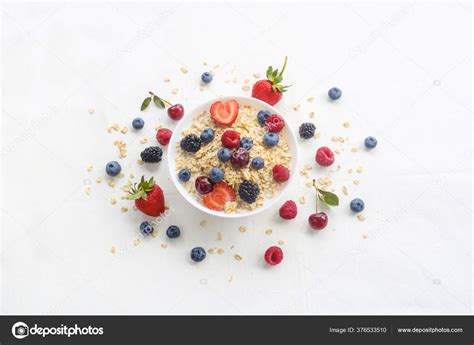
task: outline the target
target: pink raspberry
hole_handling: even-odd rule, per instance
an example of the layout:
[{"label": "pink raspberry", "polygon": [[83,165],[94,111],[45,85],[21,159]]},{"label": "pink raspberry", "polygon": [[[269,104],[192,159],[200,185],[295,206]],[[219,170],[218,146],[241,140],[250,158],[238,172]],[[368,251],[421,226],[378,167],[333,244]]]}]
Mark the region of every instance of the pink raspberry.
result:
[{"label": "pink raspberry", "polygon": [[172,131],[166,128],[160,128],[157,132],[156,136],[157,140],[160,144],[165,146],[166,145],[169,143],[172,133]]},{"label": "pink raspberry", "polygon": [[288,180],[290,175],[290,173],[288,169],[285,166],[278,164],[273,167],[273,177],[276,182],[284,182]]},{"label": "pink raspberry", "polygon": [[288,200],[280,207],[279,212],[280,217],[287,220],[293,219],[296,217],[297,213],[297,206],[295,202],[291,200]]},{"label": "pink raspberry", "polygon": [[271,114],[266,120],[266,126],[270,132],[278,133],[279,132],[283,129],[285,125],[285,121],[284,120],[280,115],[276,114]]},{"label": "pink raspberry", "polygon": [[270,265],[276,265],[280,263],[283,259],[283,254],[282,249],[276,246],[272,246],[267,249],[264,255],[264,258],[266,262]]},{"label": "pink raspberry", "polygon": [[334,153],[327,147],[321,147],[317,150],[316,154],[315,159],[318,164],[325,167],[332,165],[334,162]]}]

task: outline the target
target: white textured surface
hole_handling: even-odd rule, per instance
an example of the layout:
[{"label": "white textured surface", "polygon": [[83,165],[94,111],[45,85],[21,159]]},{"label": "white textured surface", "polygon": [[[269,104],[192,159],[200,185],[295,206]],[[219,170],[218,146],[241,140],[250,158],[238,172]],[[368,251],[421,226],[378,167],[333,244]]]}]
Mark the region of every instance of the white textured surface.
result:
[{"label": "white textured surface", "polygon": [[[370,314],[467,314],[471,312],[472,217],[471,190],[471,30],[472,10],[469,4],[430,5],[401,3],[389,5],[365,4],[273,5],[257,4],[59,4],[5,4],[3,8],[2,202],[2,312],[9,314],[77,313],[192,314],[337,314],[341,313]],[[249,95],[240,88],[256,72],[263,73],[268,65],[280,65],[286,53],[290,58],[284,81],[293,85],[277,107],[286,114],[294,131],[314,110],[321,139],[300,144],[300,167],[312,161],[316,146],[344,147],[345,151],[336,158],[343,168],[337,173],[314,167],[311,176],[331,178],[343,205],[329,212],[330,226],[319,234],[308,230],[306,219],[313,209],[313,194],[299,175],[289,198],[307,197],[295,221],[281,222],[276,207],[248,220],[208,219],[205,228],[198,224],[207,216],[187,205],[170,183],[165,162],[155,169],[136,165],[144,135],[153,143],[155,124],[173,126],[163,113],[151,107],[143,116],[147,124],[143,133],[107,134],[106,127],[115,122],[128,126],[149,89],[188,108],[216,96],[234,94]],[[121,137],[128,143],[128,155],[123,164],[126,173],[155,175],[176,212],[164,222],[158,237],[132,246],[142,215],[132,210],[122,214],[120,207],[128,204],[104,182],[96,185],[95,178],[102,175],[105,162],[118,156],[112,142]],[[261,259],[265,249],[283,239],[284,263],[269,269]],[[226,249],[223,255],[213,254],[198,266],[189,260],[189,249],[196,245]],[[198,78],[204,70],[203,60],[220,67],[211,85],[200,92]],[[348,210],[348,202],[357,195],[366,201],[365,222],[358,221]],[[167,224],[181,225],[183,237],[169,242],[163,232]],[[334,104],[327,101],[326,91],[335,84],[343,89],[343,98]],[[380,145],[370,153],[360,146],[366,135],[376,135]],[[343,145],[332,143],[331,136],[348,136],[350,141]],[[346,172],[360,165],[366,170],[361,174]],[[88,182],[92,188],[90,197],[83,192]],[[116,206],[109,205],[112,195],[120,200]],[[342,195],[341,186],[348,185],[349,196]],[[247,227],[247,233],[238,232],[241,224]],[[111,245],[117,246],[117,254],[110,254]],[[90,174],[85,169],[90,163],[95,167]],[[180,72],[182,65],[189,69],[188,75]],[[264,233],[267,228],[274,229],[271,237]],[[164,76],[172,77],[171,83],[163,83]],[[343,128],[342,121],[350,121],[350,128]],[[235,261],[234,254],[242,255],[243,261]],[[314,104],[305,100],[314,95]],[[300,102],[301,111],[292,110]],[[170,92],[178,86],[177,96]],[[219,230],[224,238],[217,240]]]}]

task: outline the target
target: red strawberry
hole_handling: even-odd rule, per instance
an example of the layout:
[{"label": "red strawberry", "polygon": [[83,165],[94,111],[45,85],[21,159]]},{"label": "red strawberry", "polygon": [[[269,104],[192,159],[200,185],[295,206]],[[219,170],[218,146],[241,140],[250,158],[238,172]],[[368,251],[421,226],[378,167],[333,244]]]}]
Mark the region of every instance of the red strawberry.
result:
[{"label": "red strawberry", "polygon": [[240,136],[236,131],[232,130],[227,130],[222,134],[221,141],[223,146],[227,148],[231,149],[239,147],[240,143]]},{"label": "red strawberry", "polygon": [[286,91],[289,86],[283,86],[279,84],[282,80],[282,75],[285,69],[287,62],[287,57],[285,57],[285,62],[280,73],[277,68],[275,71],[272,66],[269,66],[266,73],[267,79],[265,80],[260,80],[255,83],[252,90],[252,97],[259,99],[271,105],[274,105],[279,102],[282,97],[282,93]]},{"label": "red strawberry", "polygon": [[237,117],[239,110],[239,103],[234,100],[230,100],[225,103],[221,101],[217,101],[211,105],[210,110],[211,117],[218,123],[225,126],[229,126],[233,124]]},{"label": "red strawberry", "polygon": [[141,211],[147,215],[151,216],[156,217],[162,214],[165,210],[165,204],[164,195],[162,190],[154,181],[152,176],[149,181],[145,181],[144,175],[142,176],[139,185],[135,184],[133,188],[131,189],[129,199],[135,200],[135,206]]},{"label": "red strawberry", "polygon": [[224,182],[220,182],[215,185],[213,190],[211,193],[207,194],[203,197],[203,202],[206,207],[213,210],[220,211],[224,210],[225,202],[232,202],[236,200],[235,194],[233,190],[229,185]]},{"label": "red strawberry", "polygon": [[270,132],[278,133],[279,132],[283,129],[285,125],[285,121],[284,120],[280,115],[276,114],[272,114],[267,118],[266,122],[266,126]]},{"label": "red strawberry", "polygon": [[157,140],[160,144],[164,146],[168,144],[170,140],[172,133],[172,131],[166,128],[160,128],[157,132],[156,136]]}]

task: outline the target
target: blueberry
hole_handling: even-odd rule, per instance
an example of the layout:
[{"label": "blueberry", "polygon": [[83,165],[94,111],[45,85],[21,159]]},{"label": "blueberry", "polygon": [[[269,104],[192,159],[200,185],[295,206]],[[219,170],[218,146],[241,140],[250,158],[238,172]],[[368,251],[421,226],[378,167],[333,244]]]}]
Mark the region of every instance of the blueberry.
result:
[{"label": "blueberry", "polygon": [[196,262],[200,262],[204,260],[206,256],[206,251],[201,247],[196,247],[192,249],[190,255],[192,260]]},{"label": "blueberry", "polygon": [[377,139],[374,137],[370,136],[365,139],[364,143],[366,147],[366,148],[371,149],[375,148],[377,145]]},{"label": "blueberry", "polygon": [[221,162],[226,162],[230,160],[232,155],[232,151],[230,149],[226,148],[221,148],[218,152],[217,154],[218,158]]},{"label": "blueberry", "polygon": [[110,176],[116,176],[121,172],[121,168],[120,164],[116,161],[111,161],[106,164],[106,173]]},{"label": "blueberry", "polygon": [[188,169],[184,168],[179,171],[178,176],[179,180],[183,182],[187,182],[190,178],[191,177],[191,173]]},{"label": "blueberry", "polygon": [[271,114],[271,112],[267,110],[262,110],[258,112],[257,117],[258,122],[262,125],[265,125],[266,120]]},{"label": "blueberry", "polygon": [[215,167],[213,167],[210,172],[209,174],[209,178],[210,178],[212,182],[217,183],[223,181],[224,176],[224,172],[221,168]]},{"label": "blueberry", "polygon": [[350,202],[350,208],[353,212],[358,213],[364,210],[365,206],[365,205],[364,201],[358,198],[354,199]]},{"label": "blueberry", "polygon": [[263,141],[265,145],[271,147],[277,145],[279,141],[279,137],[277,133],[269,132],[265,134],[263,138]]},{"label": "blueberry", "polygon": [[256,157],[252,159],[251,164],[252,168],[256,169],[257,170],[262,169],[264,166],[264,162],[263,158],[259,157]]},{"label": "blueberry", "polygon": [[140,225],[140,232],[145,236],[147,236],[151,234],[154,230],[153,225],[148,221],[143,221]]},{"label": "blueberry", "polygon": [[201,78],[202,82],[206,84],[210,83],[212,81],[213,77],[211,73],[209,72],[204,72],[203,74],[202,72]]},{"label": "blueberry", "polygon": [[132,122],[132,127],[135,129],[142,129],[144,126],[144,120],[141,118],[135,118]]},{"label": "blueberry", "polygon": [[242,147],[246,149],[246,150],[250,150],[253,146],[253,140],[251,138],[247,137],[243,137],[240,141],[240,147]]},{"label": "blueberry", "polygon": [[213,129],[209,128],[205,128],[207,129],[204,129],[200,136],[201,141],[204,143],[209,143],[214,139],[215,135]]},{"label": "blueberry", "polygon": [[180,228],[178,226],[172,225],[168,227],[166,231],[166,236],[167,234],[168,238],[176,238],[180,236]]},{"label": "blueberry", "polygon": [[340,98],[342,96],[342,92],[339,88],[335,87],[333,87],[328,91],[328,95],[332,100],[336,100]]}]

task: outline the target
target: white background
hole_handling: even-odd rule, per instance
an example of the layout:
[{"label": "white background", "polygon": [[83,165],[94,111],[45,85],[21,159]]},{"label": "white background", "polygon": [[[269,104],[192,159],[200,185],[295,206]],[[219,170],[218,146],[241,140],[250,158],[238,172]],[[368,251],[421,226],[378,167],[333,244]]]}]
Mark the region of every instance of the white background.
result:
[{"label": "white background", "polygon": [[[471,158],[471,33],[472,7],[466,3],[430,5],[406,2],[392,5],[345,3],[315,4],[106,4],[4,4],[2,12],[3,43],[2,166],[2,312],[8,314],[116,314],[471,314]],[[285,113],[294,131],[314,111],[320,139],[300,143],[300,169],[307,163],[314,165],[310,177],[330,177],[341,200],[340,208],[329,210],[330,226],[319,233],[309,230],[306,219],[314,207],[314,195],[300,175],[287,199],[307,198],[296,220],[285,222],[277,217],[278,205],[253,219],[229,220],[210,218],[185,203],[171,184],[165,161],[155,168],[135,164],[143,145],[138,142],[144,137],[154,144],[154,127],[159,124],[174,128],[164,112],[152,107],[142,115],[138,108],[149,89],[188,108],[220,95],[250,95],[241,89],[246,78],[254,82],[253,73],[264,73],[267,65],[281,66],[285,54],[290,57],[284,81],[292,86],[277,107]],[[160,227],[158,237],[143,240],[139,246],[132,245],[143,217],[128,201],[120,200],[120,189],[131,173],[153,175],[165,191],[168,204],[176,210]],[[113,190],[104,182],[96,184],[96,176],[104,177],[104,164],[118,156],[112,141],[120,139],[128,143],[128,157],[121,161],[126,175]],[[316,148],[323,145],[345,150],[336,159],[342,170],[316,168],[313,159]],[[269,268],[261,258],[265,249],[282,239],[285,258],[280,266]],[[107,127],[116,122],[129,127],[132,119],[140,114],[147,121],[143,132],[107,133]],[[199,265],[188,259],[191,247],[224,248],[224,254],[211,254]],[[357,196],[366,200],[365,222],[359,221],[348,209],[349,200]],[[213,83],[200,91],[199,75],[219,63]],[[172,223],[182,227],[183,237],[172,241],[166,239],[165,228]],[[378,137],[379,147],[368,153],[361,144],[368,134]],[[327,89],[338,85],[344,92],[339,102],[328,102]],[[336,144],[330,139],[334,136],[348,137],[348,143]],[[347,197],[340,192],[343,185],[350,189]],[[118,205],[109,204],[112,196],[119,198]],[[364,166],[364,173],[355,173],[356,166]],[[130,210],[123,214],[119,208],[129,205]],[[85,170],[90,163],[95,168],[90,173]],[[238,226],[248,227],[242,234]],[[292,108],[301,103],[299,112]]]}]

